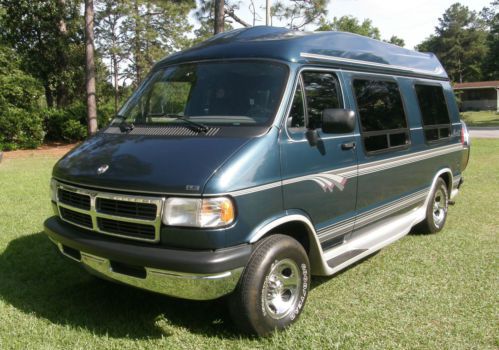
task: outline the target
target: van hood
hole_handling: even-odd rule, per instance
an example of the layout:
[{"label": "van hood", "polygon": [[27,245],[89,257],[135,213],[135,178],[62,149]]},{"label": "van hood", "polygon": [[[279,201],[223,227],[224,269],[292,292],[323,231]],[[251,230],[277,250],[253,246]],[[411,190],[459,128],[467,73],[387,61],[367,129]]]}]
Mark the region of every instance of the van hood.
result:
[{"label": "van hood", "polygon": [[[56,164],[53,171],[53,176],[62,181],[87,186],[132,191],[158,193],[201,194],[207,181],[226,160],[255,135],[251,135],[232,137],[211,137],[207,136],[185,137],[173,137],[99,133],[71,151]],[[107,170],[99,174],[98,168]]]}]

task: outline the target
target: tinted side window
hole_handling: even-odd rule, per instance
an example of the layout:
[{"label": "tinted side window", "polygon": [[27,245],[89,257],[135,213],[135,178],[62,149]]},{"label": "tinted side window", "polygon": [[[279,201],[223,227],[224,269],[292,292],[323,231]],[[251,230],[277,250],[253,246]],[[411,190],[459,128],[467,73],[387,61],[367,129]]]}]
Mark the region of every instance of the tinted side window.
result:
[{"label": "tinted side window", "polygon": [[450,121],[445,98],[442,87],[441,86],[425,85],[416,84],[415,88],[421,112],[424,132],[427,141],[433,141],[449,137],[450,135]]},{"label": "tinted side window", "polygon": [[340,85],[336,75],[331,73],[313,72],[305,72],[302,74],[305,92],[308,118],[308,126],[312,128],[320,128],[321,124],[321,119],[323,110],[329,108],[342,108],[342,103]]},{"label": "tinted side window", "polygon": [[362,128],[362,135],[366,152],[372,152],[397,147],[406,146],[409,142],[409,138],[406,120],[402,101],[397,82],[380,80],[366,79],[356,79],[353,83],[354,90]]}]

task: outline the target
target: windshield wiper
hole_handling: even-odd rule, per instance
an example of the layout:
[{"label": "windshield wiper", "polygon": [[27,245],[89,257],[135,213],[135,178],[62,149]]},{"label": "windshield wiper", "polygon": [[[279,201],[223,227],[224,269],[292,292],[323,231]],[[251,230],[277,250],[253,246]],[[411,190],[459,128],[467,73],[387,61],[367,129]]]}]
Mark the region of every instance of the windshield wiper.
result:
[{"label": "windshield wiper", "polygon": [[123,121],[119,124],[119,128],[122,133],[128,133],[134,129],[134,124],[132,123],[128,123],[124,121]]},{"label": "windshield wiper", "polygon": [[198,122],[195,122],[191,120],[184,116],[176,114],[164,114],[160,116],[166,117],[173,118],[184,121],[193,126],[197,128],[199,131],[206,132],[209,130],[208,126]]}]

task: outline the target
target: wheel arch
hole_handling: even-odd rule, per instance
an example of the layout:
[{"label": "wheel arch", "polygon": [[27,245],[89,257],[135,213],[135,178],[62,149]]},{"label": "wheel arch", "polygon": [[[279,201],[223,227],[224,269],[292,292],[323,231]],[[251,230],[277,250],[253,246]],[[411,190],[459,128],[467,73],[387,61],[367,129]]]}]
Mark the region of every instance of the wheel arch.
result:
[{"label": "wheel arch", "polygon": [[327,269],[323,257],[323,252],[314,227],[309,217],[302,213],[295,212],[286,214],[278,218],[272,220],[256,230],[250,239],[249,243],[255,243],[265,237],[277,233],[289,236],[297,240],[304,248],[309,258],[312,274],[322,275],[326,274]]},{"label": "wheel arch", "polygon": [[453,187],[453,176],[452,171],[450,168],[446,167],[441,169],[437,172],[433,178],[424,206],[425,208],[427,205],[434,188],[435,188],[437,180],[441,178],[446,182],[447,188],[449,195],[449,197]]}]

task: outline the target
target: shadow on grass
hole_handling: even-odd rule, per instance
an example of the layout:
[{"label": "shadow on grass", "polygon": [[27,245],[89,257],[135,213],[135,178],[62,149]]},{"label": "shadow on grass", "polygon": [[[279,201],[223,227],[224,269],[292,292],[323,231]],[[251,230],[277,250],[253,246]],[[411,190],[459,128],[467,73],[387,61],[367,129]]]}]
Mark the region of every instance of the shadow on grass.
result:
[{"label": "shadow on grass", "polygon": [[[104,335],[114,338],[124,338],[141,339],[167,337],[182,328],[203,336],[239,339],[247,337],[237,331],[232,322],[224,299],[202,302],[177,299],[102,280],[92,276],[76,263],[62,256],[42,231],[13,240],[0,256],[0,298],[23,312],[47,319],[55,324],[68,325],[74,328],[84,328],[98,335]],[[332,276],[326,277],[313,277],[311,287],[316,288],[347,271],[375,255],[374,253]]]},{"label": "shadow on grass", "polygon": [[241,338],[231,323],[229,314],[223,300],[207,302],[188,301],[176,299],[97,279],[86,273],[80,266],[61,256],[42,231],[11,241],[0,257],[0,297],[21,311],[47,319],[56,324],[87,329],[98,335],[104,335],[115,338],[157,338],[171,335],[180,327],[189,329],[189,331],[210,337]]}]

